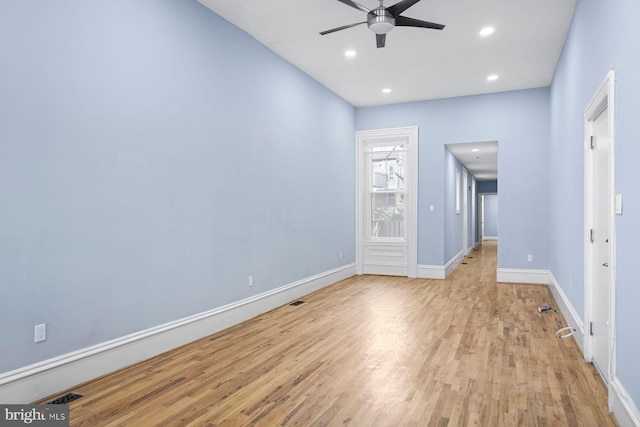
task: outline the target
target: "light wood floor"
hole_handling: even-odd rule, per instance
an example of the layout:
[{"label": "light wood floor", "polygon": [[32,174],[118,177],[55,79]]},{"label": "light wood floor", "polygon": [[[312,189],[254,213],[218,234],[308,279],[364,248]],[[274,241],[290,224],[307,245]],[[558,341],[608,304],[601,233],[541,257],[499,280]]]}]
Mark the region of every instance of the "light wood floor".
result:
[{"label": "light wood floor", "polygon": [[134,366],[72,389],[85,396],[70,404],[71,426],[203,426],[207,425],[306,426],[463,426],[615,426],[607,410],[606,390],[593,367],[585,363],[573,339],[556,339],[555,332],[566,324],[559,312],[538,313],[537,306],[556,305],[546,285],[496,284],[496,243],[486,242],[481,250],[473,252],[446,281],[368,276],[353,277],[303,298],[305,303],[296,307],[288,305],[229,329]]}]

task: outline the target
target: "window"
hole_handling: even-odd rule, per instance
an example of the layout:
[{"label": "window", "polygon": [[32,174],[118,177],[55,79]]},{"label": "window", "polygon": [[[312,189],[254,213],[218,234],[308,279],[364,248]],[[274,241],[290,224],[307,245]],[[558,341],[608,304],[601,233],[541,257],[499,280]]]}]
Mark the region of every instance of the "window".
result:
[{"label": "window", "polygon": [[370,197],[371,208],[370,229],[370,237],[375,238],[404,238],[405,234],[404,209],[405,186],[404,180],[406,153],[405,145],[396,145],[392,146],[373,146],[370,155],[371,178]]}]

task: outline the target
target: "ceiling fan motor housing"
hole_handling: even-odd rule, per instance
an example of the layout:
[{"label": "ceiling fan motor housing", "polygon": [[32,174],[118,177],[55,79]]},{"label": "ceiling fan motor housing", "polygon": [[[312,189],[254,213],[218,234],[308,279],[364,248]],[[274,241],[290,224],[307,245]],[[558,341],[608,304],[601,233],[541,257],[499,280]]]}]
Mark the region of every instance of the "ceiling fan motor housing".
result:
[{"label": "ceiling fan motor housing", "polygon": [[383,7],[379,7],[372,10],[368,13],[367,20],[367,24],[369,29],[373,32],[377,34],[385,34],[393,29],[395,25],[395,20],[394,16]]}]

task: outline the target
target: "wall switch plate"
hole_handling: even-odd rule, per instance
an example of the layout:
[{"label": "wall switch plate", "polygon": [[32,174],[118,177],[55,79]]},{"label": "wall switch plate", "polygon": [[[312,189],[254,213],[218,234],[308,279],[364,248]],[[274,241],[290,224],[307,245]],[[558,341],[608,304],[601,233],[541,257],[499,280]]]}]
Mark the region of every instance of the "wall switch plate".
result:
[{"label": "wall switch plate", "polygon": [[527,258],[527,259],[528,262],[532,262],[533,261],[533,257],[532,254],[529,254]]},{"label": "wall switch plate", "polygon": [[435,205],[431,204],[430,206],[429,204],[429,210],[430,212],[434,212],[435,210]]},{"label": "wall switch plate", "polygon": [[251,287],[253,286],[254,280],[253,276],[251,274],[248,278],[248,286]]},{"label": "wall switch plate", "polygon": [[615,194],[614,197],[614,211],[616,215],[621,215],[622,213],[622,194]]},{"label": "wall switch plate", "polygon": [[339,259],[343,259],[343,253],[341,252],[339,252]]},{"label": "wall switch plate", "polygon": [[39,324],[34,327],[34,342],[41,342],[46,340],[46,324]]}]

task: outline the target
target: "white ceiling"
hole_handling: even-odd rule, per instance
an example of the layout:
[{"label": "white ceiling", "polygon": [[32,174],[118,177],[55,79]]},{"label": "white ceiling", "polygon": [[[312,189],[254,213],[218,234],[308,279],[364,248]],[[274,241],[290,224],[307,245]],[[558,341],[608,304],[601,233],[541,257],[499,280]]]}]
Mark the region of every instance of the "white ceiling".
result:
[{"label": "white ceiling", "polygon": [[[375,35],[364,25],[322,36],[318,32],[366,20],[366,13],[334,0],[197,0],[202,4],[251,35],[260,42],[356,107],[363,107],[543,87],[550,85],[566,36],[577,0],[423,0],[403,12],[404,16],[446,25],[443,31],[421,28],[397,27],[387,34],[386,48],[376,49]],[[357,0],[360,4],[371,10],[379,5],[379,0]],[[486,26],[494,26],[495,32],[487,37],[481,37],[478,32]],[[475,158],[459,159],[472,171]],[[358,55],[348,59],[343,52],[353,48]],[[400,0],[386,0],[383,6],[388,7]],[[486,79],[492,73],[500,77],[491,82]],[[383,94],[382,88],[391,88],[391,93]]]},{"label": "white ceiling", "polygon": [[452,154],[466,167],[469,172],[479,180],[497,180],[497,174],[498,162],[497,158],[498,152],[498,141],[488,141],[486,142],[479,142],[451,144],[446,145]]},{"label": "white ceiling", "polygon": [[[403,12],[404,16],[447,25],[443,30],[403,27],[397,27],[387,34],[386,47],[377,49],[374,34],[364,25],[321,36],[320,31],[366,20],[366,13],[334,0],[197,0],[251,35],[276,53],[355,106],[361,107],[549,86],[569,27],[576,0],[423,0]],[[494,34],[485,38],[478,36],[484,26],[494,26]],[[379,5],[378,0],[358,0],[359,4],[371,9]],[[346,59],[344,51],[355,48],[357,56]],[[493,73],[500,75],[498,81],[488,82],[487,76]],[[399,0],[386,0],[384,6],[390,6]],[[388,95],[381,92],[386,86],[393,90]]]}]

